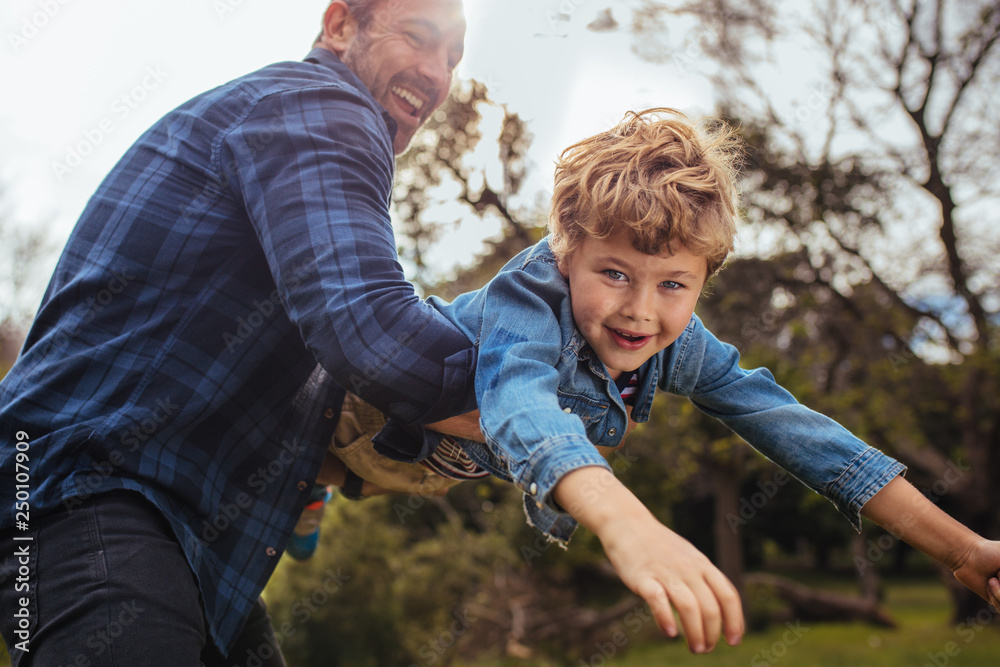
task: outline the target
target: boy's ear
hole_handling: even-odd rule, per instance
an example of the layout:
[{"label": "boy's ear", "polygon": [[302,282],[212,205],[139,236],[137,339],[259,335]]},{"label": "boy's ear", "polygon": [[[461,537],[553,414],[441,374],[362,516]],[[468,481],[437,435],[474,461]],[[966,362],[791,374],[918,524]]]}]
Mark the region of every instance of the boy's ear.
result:
[{"label": "boy's ear", "polygon": [[320,40],[320,45],[341,57],[356,38],[358,29],[357,23],[346,3],[342,0],[333,0],[326,9],[323,19],[323,31]]},{"label": "boy's ear", "polygon": [[557,268],[562,277],[568,280],[568,269],[567,262],[565,256],[560,256],[562,257],[557,258]]}]

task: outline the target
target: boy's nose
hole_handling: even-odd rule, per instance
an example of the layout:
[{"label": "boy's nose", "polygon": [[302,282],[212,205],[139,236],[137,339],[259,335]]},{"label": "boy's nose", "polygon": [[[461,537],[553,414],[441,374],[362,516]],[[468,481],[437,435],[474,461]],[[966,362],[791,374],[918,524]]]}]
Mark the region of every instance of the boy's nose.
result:
[{"label": "boy's nose", "polygon": [[625,317],[638,322],[649,321],[653,319],[653,300],[651,295],[648,290],[634,290],[632,294],[626,299],[622,309],[622,313]]}]

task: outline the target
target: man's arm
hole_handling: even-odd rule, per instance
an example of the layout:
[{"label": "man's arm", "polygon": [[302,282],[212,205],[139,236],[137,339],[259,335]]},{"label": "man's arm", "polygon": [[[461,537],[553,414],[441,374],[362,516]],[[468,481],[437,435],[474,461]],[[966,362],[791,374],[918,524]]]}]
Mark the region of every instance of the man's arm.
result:
[{"label": "man's arm", "polygon": [[344,86],[313,86],[265,97],[245,120],[225,134],[218,161],[232,192],[243,203],[274,280],[285,312],[300,331],[303,341],[336,382],[407,425],[437,420],[475,408],[473,393],[475,350],[466,336],[418,298],[399,265],[387,205],[392,182],[394,157],[384,122],[372,105]]},{"label": "man's arm", "polygon": [[480,414],[478,410],[459,415],[437,422],[426,425],[426,428],[440,433],[478,442],[486,442],[479,424]]},{"label": "man's arm", "polygon": [[909,544],[948,567],[959,581],[1000,610],[1000,542],[987,540],[975,533],[940,509],[902,477],[897,476],[874,495],[863,507],[862,514]]}]

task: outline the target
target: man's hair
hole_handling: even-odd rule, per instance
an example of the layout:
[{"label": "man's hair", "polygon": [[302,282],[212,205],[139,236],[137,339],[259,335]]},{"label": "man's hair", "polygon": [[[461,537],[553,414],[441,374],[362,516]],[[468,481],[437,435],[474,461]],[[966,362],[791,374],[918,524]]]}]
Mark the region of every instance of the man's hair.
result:
[{"label": "man's hair", "polygon": [[[356,21],[361,32],[366,32],[370,26],[374,18],[378,6],[384,2],[388,2],[390,0],[342,0],[348,7],[352,16]],[[322,40],[324,32],[322,27],[314,42],[315,45]]]},{"label": "man's hair", "polygon": [[377,6],[389,0],[344,0],[358,24],[359,29],[363,31],[368,29],[374,17]]},{"label": "man's hair", "polygon": [[742,154],[741,142],[733,130],[721,122],[699,127],[674,109],[658,108],[628,113],[616,127],[568,147],[557,160],[550,218],[551,248],[558,259],[568,256],[587,238],[605,239],[625,227],[632,232],[634,248],[648,254],[659,254],[663,249],[671,253],[678,244],[707,260],[709,277],[720,269],[733,248],[737,215],[736,175]]}]

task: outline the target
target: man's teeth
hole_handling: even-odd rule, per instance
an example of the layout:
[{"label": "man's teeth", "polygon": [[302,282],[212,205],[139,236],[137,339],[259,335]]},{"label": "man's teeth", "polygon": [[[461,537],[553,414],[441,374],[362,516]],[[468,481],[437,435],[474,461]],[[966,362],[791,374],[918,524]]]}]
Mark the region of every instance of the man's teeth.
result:
[{"label": "man's teeth", "polygon": [[406,101],[418,110],[421,109],[424,104],[423,100],[420,99],[409,91],[405,89],[396,86],[391,88],[392,92]]}]

